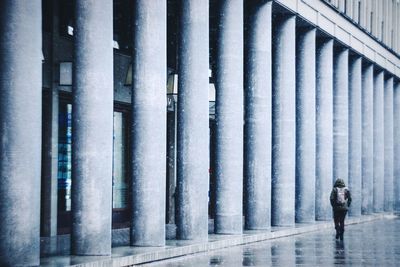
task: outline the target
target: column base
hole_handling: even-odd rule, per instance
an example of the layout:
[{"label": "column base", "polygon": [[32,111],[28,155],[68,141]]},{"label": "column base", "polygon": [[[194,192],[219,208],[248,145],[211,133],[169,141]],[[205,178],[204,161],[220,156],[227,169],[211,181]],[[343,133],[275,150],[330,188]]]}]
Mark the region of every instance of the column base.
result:
[{"label": "column base", "polygon": [[243,220],[241,215],[228,216],[222,215],[216,215],[214,223],[215,223],[214,227],[216,235],[217,234],[242,234],[243,230]]}]

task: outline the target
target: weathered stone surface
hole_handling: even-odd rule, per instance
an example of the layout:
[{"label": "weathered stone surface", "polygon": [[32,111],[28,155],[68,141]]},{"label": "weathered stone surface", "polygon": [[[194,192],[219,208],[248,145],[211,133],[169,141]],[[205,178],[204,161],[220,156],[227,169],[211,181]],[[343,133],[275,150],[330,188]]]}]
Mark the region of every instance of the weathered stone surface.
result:
[{"label": "weathered stone surface", "polygon": [[384,71],[378,71],[374,77],[374,101],[373,105],[374,111],[374,134],[373,147],[374,151],[373,170],[373,208],[374,212],[382,212],[384,203]]},{"label": "weathered stone surface", "polygon": [[308,28],[299,30],[298,31],[296,43],[297,47],[296,62],[296,204],[295,202],[296,211],[295,218],[297,223],[315,222],[315,173],[316,151],[315,109],[316,95],[316,74],[315,70],[316,62],[316,28]]},{"label": "weathered stone surface", "polygon": [[362,83],[362,214],[369,214],[373,212],[373,196],[374,158],[373,142],[374,138],[374,100],[373,96],[374,94],[374,67],[372,64],[368,64],[363,70]]},{"label": "weathered stone surface", "polygon": [[331,207],[329,201],[329,196],[332,185],[332,172],[333,161],[332,157],[333,153],[333,95],[332,91],[333,81],[333,39],[324,39],[318,41],[317,45],[316,60],[316,220],[331,220]]},{"label": "weathered stone surface", "polygon": [[179,64],[178,121],[177,152],[177,187],[176,191],[177,211],[177,239],[208,240],[208,198],[209,176],[208,172],[209,164],[209,138],[208,97],[209,79],[208,75],[209,65],[209,5],[207,0],[189,0],[181,2]]},{"label": "weathered stone surface", "polygon": [[271,222],[271,131],[271,121],[272,117],[271,110],[272,101],[271,84],[272,86],[271,61],[271,36],[272,32],[271,23],[272,2],[267,2],[260,5],[253,6],[246,15],[246,27],[245,70],[245,121],[244,130],[245,134],[244,145],[244,177],[245,191],[244,195],[245,229],[266,229],[270,228]]},{"label": "weathered stone surface", "polygon": [[348,112],[349,108],[348,101],[348,58],[349,50],[342,48],[336,48],[334,52],[333,67],[333,178],[333,182],[339,178],[343,179],[348,186],[348,184],[348,130]]},{"label": "weathered stone surface", "polygon": [[40,250],[40,190],[41,168],[42,78],[42,52],[41,1],[1,1],[0,6],[0,115],[0,135],[1,139],[0,162],[0,266],[38,266]]},{"label": "weathered stone surface", "polygon": [[400,212],[400,163],[399,165],[400,159],[400,142],[397,140],[400,140],[400,82],[398,81],[394,84],[394,89],[393,98],[394,98],[393,105],[393,112],[394,146],[394,201],[394,212]]},{"label": "weathered stone surface", "polygon": [[243,0],[224,0],[220,2],[218,13],[219,24],[218,31],[216,66],[216,158],[215,166],[216,184],[216,203],[215,226],[215,233],[226,234],[238,234],[242,233],[243,225],[242,221],[243,185]]},{"label": "weathered stone surface", "polygon": [[72,147],[72,221],[71,250],[74,255],[111,255],[112,172],[113,138],[113,49],[112,45],[113,31],[112,23],[113,21],[112,2],[104,0],[87,2],[88,1],[77,0],[75,8],[75,25],[74,32],[75,40],[73,104],[72,127],[73,142]]},{"label": "weathered stone surface", "polygon": [[349,215],[354,216],[361,216],[361,201],[362,181],[361,177],[362,169],[362,105],[361,93],[362,87],[362,79],[361,75],[362,73],[361,58],[357,56],[349,57],[349,91],[348,95],[349,113],[349,121],[348,126],[349,138],[348,148],[349,151],[348,156],[348,164],[349,168],[348,175],[348,186],[351,191],[352,197],[352,203],[349,211]]},{"label": "weathered stone surface", "polygon": [[272,117],[272,203],[271,224],[275,226],[290,226],[295,224],[295,141],[296,136],[295,131],[296,123],[295,100],[296,81],[295,54],[296,20],[295,16],[289,16],[285,17],[277,17],[273,22],[273,58]]},{"label": "weathered stone surface", "polygon": [[393,211],[393,185],[393,166],[394,149],[393,147],[394,143],[393,134],[393,77],[389,77],[384,83],[384,211]]},{"label": "weathered stone surface", "polygon": [[134,24],[133,75],[134,79],[132,85],[132,191],[131,245],[142,246],[161,246],[165,244],[166,170],[165,160],[166,156],[166,98],[165,91],[167,67],[166,58],[166,1],[161,0],[151,1],[136,1],[135,9]]}]

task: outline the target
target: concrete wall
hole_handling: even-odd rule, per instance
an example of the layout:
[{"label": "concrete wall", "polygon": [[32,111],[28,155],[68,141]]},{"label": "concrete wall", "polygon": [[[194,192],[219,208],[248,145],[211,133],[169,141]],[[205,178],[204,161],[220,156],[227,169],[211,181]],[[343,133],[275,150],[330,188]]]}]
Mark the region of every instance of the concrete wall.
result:
[{"label": "concrete wall", "polygon": [[[291,10],[298,15],[317,27],[335,38],[346,46],[350,46],[353,50],[384,69],[400,78],[400,59],[399,55],[400,49],[397,49],[395,54],[394,50],[388,50],[389,47],[368,32],[366,31],[346,17],[335,8],[320,0],[274,0],[278,3]],[[399,32],[399,19],[397,14],[397,21],[394,33]],[[382,1],[370,0],[373,2],[380,2]],[[372,11],[377,9],[372,7]],[[397,41],[397,46],[399,46],[399,41]],[[399,36],[397,33],[393,35]]]}]

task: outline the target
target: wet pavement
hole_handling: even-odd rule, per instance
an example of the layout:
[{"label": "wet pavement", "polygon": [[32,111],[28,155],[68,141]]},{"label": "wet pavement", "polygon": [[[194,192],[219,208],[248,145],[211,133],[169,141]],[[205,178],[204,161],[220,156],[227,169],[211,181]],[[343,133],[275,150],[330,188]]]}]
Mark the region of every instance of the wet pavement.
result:
[{"label": "wet pavement", "polygon": [[335,239],[333,225],[331,230],[324,230],[260,242],[249,245],[238,246],[214,251],[206,253],[195,254],[163,261],[140,265],[141,266],[161,266],[172,267],[189,266],[193,267],[202,266],[226,266],[230,267],[243,266],[364,266],[400,266],[400,218],[397,217],[392,219],[387,219],[365,223],[351,225],[347,226],[343,241],[339,241]]}]

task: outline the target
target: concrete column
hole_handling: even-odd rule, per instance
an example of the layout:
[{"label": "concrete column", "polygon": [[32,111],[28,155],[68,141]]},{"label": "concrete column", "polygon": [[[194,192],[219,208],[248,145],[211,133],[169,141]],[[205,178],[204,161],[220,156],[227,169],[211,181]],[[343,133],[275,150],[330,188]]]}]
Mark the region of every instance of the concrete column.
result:
[{"label": "concrete column", "polygon": [[1,139],[0,162],[0,266],[38,266],[40,262],[40,202],[42,107],[42,50],[41,5],[40,1],[16,1],[6,0],[0,2],[0,109],[0,135]]},{"label": "concrete column", "polygon": [[321,39],[317,42],[316,59],[316,220],[331,220],[331,208],[329,200],[329,197],[332,186],[333,138],[333,95],[332,91],[333,85],[333,39]]},{"label": "concrete column", "polygon": [[295,219],[295,149],[295,139],[296,115],[295,108],[296,100],[295,96],[296,90],[295,47],[296,31],[296,16],[288,16],[277,19],[273,21],[273,63],[272,120],[272,218],[271,223],[275,226],[289,226],[294,225]]},{"label": "concrete column", "polygon": [[72,148],[72,221],[71,252],[77,255],[111,255],[111,222],[112,200],[112,166],[113,144],[113,50],[112,46],[113,24],[112,2],[106,0],[94,1],[77,0],[75,5],[74,52],[74,76],[72,130],[73,141]]},{"label": "concrete column", "polygon": [[208,172],[209,164],[209,154],[208,97],[209,79],[208,75],[209,65],[209,4],[207,0],[189,0],[181,2],[180,27],[179,70],[178,116],[177,163],[177,235],[177,239],[208,240],[208,204],[209,176]]},{"label": "concrete column", "polygon": [[371,214],[373,211],[373,184],[374,164],[373,166],[374,152],[373,144],[374,136],[374,87],[374,65],[367,62],[367,65],[363,68],[362,81],[362,152],[362,214]]},{"label": "concrete column", "polygon": [[316,50],[316,28],[298,29],[296,56],[296,201],[295,205],[296,209],[296,222],[303,223],[315,221],[315,164],[316,158],[315,154],[316,150],[315,105],[316,74],[315,70]]},{"label": "concrete column", "polygon": [[374,131],[374,138],[373,145],[374,143],[373,176],[373,208],[374,212],[383,212],[384,192],[384,71],[378,71],[374,77],[374,101],[373,105],[374,113],[374,119],[373,123]]},{"label": "concrete column", "polygon": [[333,183],[337,178],[342,178],[348,187],[348,144],[349,146],[348,137],[348,113],[348,81],[349,83],[348,77],[349,73],[348,70],[349,54],[348,49],[341,48],[337,48],[334,52],[333,67],[333,131]]},{"label": "concrete column", "polygon": [[149,1],[145,0],[137,0],[135,7],[133,30],[134,34],[132,75],[133,79],[132,88],[132,197],[132,212],[131,245],[142,246],[165,246],[166,172],[166,76],[167,71],[166,56],[166,1],[162,0]]},{"label": "concrete column", "polygon": [[394,199],[394,212],[400,212],[400,164],[398,164],[400,161],[400,142],[397,141],[400,140],[400,82],[398,81],[395,83],[393,97],[394,98],[393,105],[393,112],[394,134],[394,140],[396,140],[394,143]]},{"label": "concrete column", "polygon": [[216,211],[214,228],[216,233],[221,234],[241,234],[243,227],[242,218],[243,214],[242,209],[243,197],[242,199],[243,185],[243,0],[221,0],[219,5],[218,16],[218,34],[216,64],[216,146]]},{"label": "concrete column", "polygon": [[393,166],[394,168],[393,160],[394,154],[393,141],[393,76],[384,81],[384,211],[393,211],[393,192],[394,194],[393,185]]},{"label": "concrete column", "polygon": [[244,131],[245,135],[244,144],[244,178],[245,190],[244,195],[245,229],[268,229],[271,225],[271,123],[272,116],[271,109],[272,102],[271,97],[272,74],[271,71],[272,56],[271,51],[271,36],[272,32],[271,23],[272,2],[266,2],[258,5],[251,6],[246,14],[246,23],[245,32],[246,36],[245,59],[245,120]]},{"label": "concrete column", "polygon": [[354,216],[361,216],[361,201],[362,183],[361,179],[362,167],[362,105],[361,95],[362,77],[362,66],[361,57],[357,56],[354,56],[349,59],[349,91],[348,93],[349,121],[348,125],[349,129],[348,147],[349,151],[348,158],[348,167],[349,165],[348,177],[349,181],[348,186],[351,191],[352,197],[352,203],[349,211],[349,215]]}]

